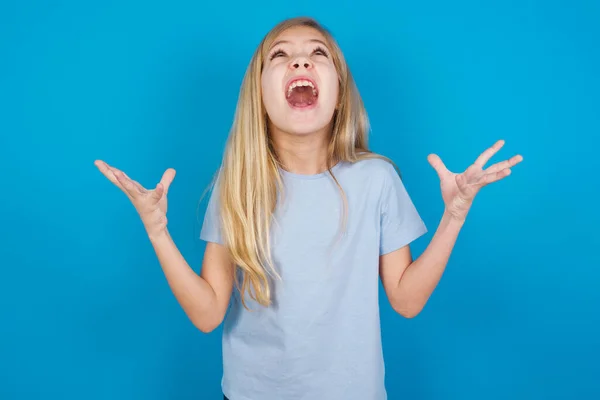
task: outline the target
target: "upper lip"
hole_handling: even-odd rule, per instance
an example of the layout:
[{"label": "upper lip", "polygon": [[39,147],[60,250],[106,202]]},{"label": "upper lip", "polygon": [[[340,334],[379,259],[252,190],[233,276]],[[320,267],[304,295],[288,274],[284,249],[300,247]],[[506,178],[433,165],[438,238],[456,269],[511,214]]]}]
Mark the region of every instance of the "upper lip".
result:
[{"label": "upper lip", "polygon": [[290,78],[285,85],[284,90],[285,93],[287,93],[289,86],[294,82],[300,80],[305,80],[310,81],[313,85],[318,94],[318,86],[315,80],[309,76],[305,75],[299,75]]}]

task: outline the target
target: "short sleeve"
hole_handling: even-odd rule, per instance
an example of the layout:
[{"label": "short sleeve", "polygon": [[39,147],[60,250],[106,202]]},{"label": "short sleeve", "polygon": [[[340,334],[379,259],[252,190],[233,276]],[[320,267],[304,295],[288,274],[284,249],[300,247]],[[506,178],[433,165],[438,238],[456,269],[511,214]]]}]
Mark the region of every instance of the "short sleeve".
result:
[{"label": "short sleeve", "polygon": [[212,190],[206,210],[200,234],[200,239],[207,242],[212,242],[220,244],[224,244],[222,239],[219,208],[219,200],[218,179]]},{"label": "short sleeve", "polygon": [[409,244],[427,232],[426,226],[421,218],[406,189],[400,177],[392,165],[388,163],[389,167],[386,171],[382,196],[380,222],[380,255],[386,254],[403,247]]}]

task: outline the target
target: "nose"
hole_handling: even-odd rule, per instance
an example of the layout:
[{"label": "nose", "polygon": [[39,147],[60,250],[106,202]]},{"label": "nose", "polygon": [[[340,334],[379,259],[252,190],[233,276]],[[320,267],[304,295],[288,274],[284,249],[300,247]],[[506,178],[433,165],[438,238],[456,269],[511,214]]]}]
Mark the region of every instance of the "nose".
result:
[{"label": "nose", "polygon": [[291,66],[292,69],[298,69],[302,66],[307,69],[311,68],[312,64],[309,59],[308,59],[304,57],[298,57],[292,61]]}]

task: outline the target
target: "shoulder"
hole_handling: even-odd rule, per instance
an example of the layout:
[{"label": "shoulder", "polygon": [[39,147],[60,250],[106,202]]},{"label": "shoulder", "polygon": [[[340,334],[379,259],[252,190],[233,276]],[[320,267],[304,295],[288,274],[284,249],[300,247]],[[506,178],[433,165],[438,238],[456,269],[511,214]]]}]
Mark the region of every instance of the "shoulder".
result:
[{"label": "shoulder", "polygon": [[395,164],[390,160],[377,154],[361,155],[361,159],[353,162],[344,162],[343,165],[335,175],[339,178],[339,182],[350,198],[359,203],[364,201],[370,204],[376,204],[380,206],[387,202],[389,197],[402,188],[402,184],[399,173],[396,169]]},{"label": "shoulder", "polygon": [[399,174],[393,162],[389,159],[378,154],[371,153],[362,155],[358,161],[346,163],[346,169],[348,174],[353,180],[360,181],[368,181],[372,185],[388,186],[400,178]]}]

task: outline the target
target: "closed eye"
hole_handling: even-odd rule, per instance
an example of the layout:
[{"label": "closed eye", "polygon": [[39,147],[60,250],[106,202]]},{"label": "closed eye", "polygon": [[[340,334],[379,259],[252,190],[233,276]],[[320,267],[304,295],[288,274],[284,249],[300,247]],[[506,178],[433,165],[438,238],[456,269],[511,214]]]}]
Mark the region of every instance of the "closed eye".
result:
[{"label": "closed eye", "polygon": [[321,55],[327,57],[329,56],[326,50],[320,46],[318,46],[313,52],[313,54]]},{"label": "closed eye", "polygon": [[272,60],[277,57],[281,56],[285,56],[286,54],[283,50],[279,49],[275,51],[270,55],[269,61],[270,60]]},{"label": "closed eye", "polygon": [[[313,55],[318,55],[326,57],[330,57],[327,51],[322,47],[321,46],[317,46],[313,51]],[[282,49],[278,49],[274,51],[273,51],[269,57],[269,61],[273,60],[275,58],[283,56],[287,56],[287,55]]]}]

